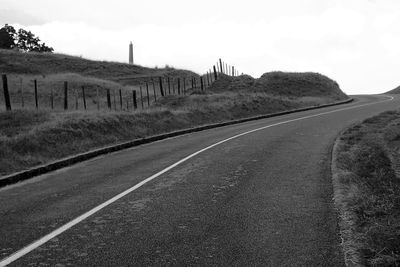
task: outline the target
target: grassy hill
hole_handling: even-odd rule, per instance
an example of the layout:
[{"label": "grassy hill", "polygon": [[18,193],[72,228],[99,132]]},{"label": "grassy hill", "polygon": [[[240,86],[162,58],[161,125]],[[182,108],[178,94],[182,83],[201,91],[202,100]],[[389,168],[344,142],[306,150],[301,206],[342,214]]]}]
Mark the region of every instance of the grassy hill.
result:
[{"label": "grassy hill", "polygon": [[329,100],[338,100],[347,98],[346,94],[342,92],[337,82],[325,76],[318,73],[314,73],[310,72],[302,73],[274,72],[264,73],[260,78],[255,79],[250,76],[246,75],[235,77],[224,76],[223,78],[214,83],[210,90],[217,91],[225,90],[237,92],[245,90],[248,91],[261,92],[275,96],[298,97],[320,97]]},{"label": "grassy hill", "polygon": [[[348,98],[334,81],[322,75],[314,73],[284,73],[280,72],[268,73],[257,79],[244,75],[233,77],[222,75],[209,87],[202,91],[197,87],[191,89],[189,85],[185,95],[168,94],[155,100],[153,93],[158,87],[149,87],[149,96],[143,89],[143,99],[145,104],[149,100],[150,105],[140,106],[141,94],[139,84],[143,88],[143,81],[150,82],[152,77],[169,77],[172,81],[172,87],[176,87],[176,77],[196,77],[200,77],[191,71],[168,68],[154,69],[119,63],[95,61],[65,55],[28,53],[0,50],[0,71],[8,75],[13,108],[13,112],[5,112],[2,92],[0,96],[0,175],[4,175],[48,162],[77,153],[133,139],[180,129],[246,117],[329,103]],[[69,100],[73,110],[63,111],[63,81],[69,82]],[[39,103],[39,110],[34,109],[33,82],[34,78],[38,81]],[[137,90],[139,97],[138,109],[133,111],[132,90]],[[82,110],[82,85],[86,90],[88,110]],[[111,111],[106,105],[106,93],[109,89],[113,102]],[[54,99],[55,108],[50,110],[50,99]],[[122,106],[118,100],[121,91]]]},{"label": "grassy hill", "polygon": [[22,53],[18,51],[0,49],[0,69],[2,73],[13,74],[23,74],[32,76],[39,75],[47,75],[67,73],[75,73],[84,76],[92,77],[104,80],[109,80],[126,85],[135,85],[143,81],[148,81],[152,77],[182,77],[199,76],[192,71],[169,68],[159,68],[159,69],[143,67],[138,65],[131,65],[122,63],[103,61],[96,61],[62,54],[40,53],[31,52],[29,53]]},{"label": "grassy hill", "polygon": [[384,94],[400,94],[400,86],[396,87],[396,88],[389,91]]}]

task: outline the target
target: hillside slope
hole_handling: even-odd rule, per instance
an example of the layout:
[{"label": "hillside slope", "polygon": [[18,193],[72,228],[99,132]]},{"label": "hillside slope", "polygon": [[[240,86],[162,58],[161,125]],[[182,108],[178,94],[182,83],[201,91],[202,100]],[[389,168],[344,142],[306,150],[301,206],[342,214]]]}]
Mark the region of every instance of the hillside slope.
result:
[{"label": "hillside slope", "polygon": [[11,74],[40,75],[45,75],[65,73],[75,73],[80,75],[118,82],[124,85],[134,85],[151,77],[167,76],[172,77],[182,77],[199,76],[193,72],[186,70],[181,70],[170,68],[161,68],[159,69],[143,67],[138,65],[131,65],[123,63],[90,60],[78,57],[60,54],[42,53],[33,53],[35,52],[26,53],[10,50],[6,50],[0,49],[0,69],[2,73]]},{"label": "hillside slope", "polygon": [[[4,112],[4,99],[0,95],[0,176],[49,162],[71,155],[133,139],[206,124],[227,121],[247,117],[336,102],[347,98],[336,83],[323,75],[312,73],[284,73],[280,72],[268,73],[257,79],[244,75],[232,77],[221,74],[211,86],[201,91],[198,83],[192,88],[189,79],[183,80],[187,86],[184,94],[177,94],[179,86],[176,79],[171,79],[171,88],[164,83],[166,95],[161,98],[157,82],[146,85],[142,81],[151,81],[151,77],[172,77],[197,76],[192,71],[168,69],[152,69],[139,66],[119,63],[93,61],[64,55],[50,54],[24,53],[0,50],[0,71],[7,74],[13,112]],[[38,108],[35,107],[34,80],[37,80]],[[65,99],[63,82],[68,81],[68,94]],[[134,109],[133,92],[138,94],[138,103]],[[64,110],[65,100],[69,103],[68,110]],[[82,102],[85,87],[86,102]],[[82,107],[87,105],[87,110]]]},{"label": "hillside slope", "polygon": [[246,75],[235,77],[224,76],[223,78],[215,82],[210,89],[217,92],[223,90],[237,92],[245,90],[246,91],[261,92],[275,96],[298,97],[319,97],[334,100],[346,99],[348,97],[339,87],[338,83],[327,77],[318,73],[307,72],[303,73],[275,72],[264,73],[260,78],[255,79],[250,76]]},{"label": "hillside slope", "polygon": [[400,94],[400,86],[397,87],[385,93],[386,94]]}]

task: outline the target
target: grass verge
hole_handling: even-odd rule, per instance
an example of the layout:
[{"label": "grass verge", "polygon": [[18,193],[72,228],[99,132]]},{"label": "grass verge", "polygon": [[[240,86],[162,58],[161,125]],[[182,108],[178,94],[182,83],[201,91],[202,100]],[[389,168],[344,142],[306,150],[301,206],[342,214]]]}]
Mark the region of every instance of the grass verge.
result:
[{"label": "grass verge", "polygon": [[297,108],[307,107],[320,104],[307,101],[293,101],[286,99],[264,97],[259,95],[238,96],[230,95],[209,95],[198,97],[171,97],[165,100],[167,103],[184,102],[183,106],[175,107],[172,103],[169,107],[157,106],[151,109],[129,112],[55,112],[24,110],[17,110],[10,112],[0,112],[0,174],[5,175],[54,161],[68,156],[103,147],[135,139],[212,123],[216,123],[258,115],[284,111]]},{"label": "grass verge", "polygon": [[400,180],[395,173],[399,173],[398,154],[400,147],[400,111],[391,111],[375,116],[349,128],[338,138],[334,147],[332,168],[334,191],[334,200],[339,212],[343,248],[347,266],[400,266]]}]

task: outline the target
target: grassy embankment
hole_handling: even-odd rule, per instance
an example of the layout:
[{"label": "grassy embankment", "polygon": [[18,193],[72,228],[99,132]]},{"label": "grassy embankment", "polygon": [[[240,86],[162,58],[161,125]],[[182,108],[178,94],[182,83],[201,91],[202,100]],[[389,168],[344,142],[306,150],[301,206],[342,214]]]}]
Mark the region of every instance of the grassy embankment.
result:
[{"label": "grassy embankment", "polygon": [[[188,79],[199,76],[192,71],[170,68],[150,68],[120,63],[90,60],[59,54],[29,53],[21,53],[16,51],[0,50],[0,72],[8,75],[8,81],[10,90],[12,106],[16,108],[34,108],[34,84],[33,80],[37,79],[38,87],[39,109],[51,109],[51,92],[54,96],[54,109],[63,110],[63,82],[68,81],[70,108],[75,109],[76,97],[78,97],[78,109],[83,110],[81,86],[84,86],[87,100],[87,108],[91,110],[97,110],[97,101],[99,101],[100,109],[107,109],[106,98],[106,90],[110,89],[114,109],[121,109],[119,103],[119,91],[121,88],[123,99],[123,110],[127,110],[127,100],[129,109],[133,109],[132,90],[137,90],[139,106],[140,102],[139,85],[143,88],[144,103],[147,103],[147,95],[144,86],[145,82],[150,83],[149,89],[150,103],[154,101],[154,92],[151,81],[156,81],[156,89],[158,96],[160,92],[157,84],[159,77],[171,78],[171,85],[177,85],[176,77]],[[4,100],[0,96],[0,110],[4,110]]]},{"label": "grassy embankment", "polygon": [[335,196],[335,203],[339,210],[341,219],[340,225],[347,266],[400,266],[400,159],[399,155],[400,147],[400,111],[383,113],[350,128],[343,133],[335,145],[333,169]]},{"label": "grassy embankment", "polygon": [[[147,109],[132,111],[76,111],[69,112],[45,110],[38,111],[22,109],[11,112],[0,112],[0,175],[4,175],[80,152],[133,139],[209,123],[219,122],[234,119],[338,101],[347,98],[335,82],[322,75],[314,73],[289,73],[275,72],[264,74],[260,79],[254,79],[249,76],[231,77],[223,76],[204,92],[192,88],[186,96],[171,95],[160,99]],[[30,82],[33,76],[45,75],[58,82],[67,75],[72,75],[78,80],[94,86],[133,86],[152,76],[163,76],[174,77],[185,75],[197,75],[189,71],[169,69],[151,69],[117,63],[97,62],[61,55],[19,54],[15,52],[5,52],[0,50],[0,70]],[[10,90],[18,97],[18,84],[10,84]],[[48,93],[52,83],[48,82],[49,86],[42,86],[42,92]],[[139,74],[130,74],[136,69]]]}]

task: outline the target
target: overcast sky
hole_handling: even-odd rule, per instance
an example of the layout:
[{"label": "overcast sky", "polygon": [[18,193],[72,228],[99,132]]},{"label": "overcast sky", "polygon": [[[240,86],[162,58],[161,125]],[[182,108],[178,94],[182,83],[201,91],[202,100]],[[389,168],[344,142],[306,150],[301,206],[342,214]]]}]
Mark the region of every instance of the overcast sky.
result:
[{"label": "overcast sky", "polygon": [[22,27],[30,30],[58,52],[81,56],[86,58],[124,62],[128,62],[128,45],[131,40],[134,44],[135,63],[147,66],[163,66],[167,64],[176,67],[190,69],[200,73],[204,72],[220,58],[235,66],[242,72],[258,77],[265,72],[278,70],[299,72],[308,71],[319,72],[328,76],[337,81],[345,92],[350,94],[367,93],[381,93],[394,88],[400,85],[400,0],[394,0],[245,0],[205,0],[199,1],[181,0],[58,0],[0,0],[0,24],[9,23],[18,28]]}]

